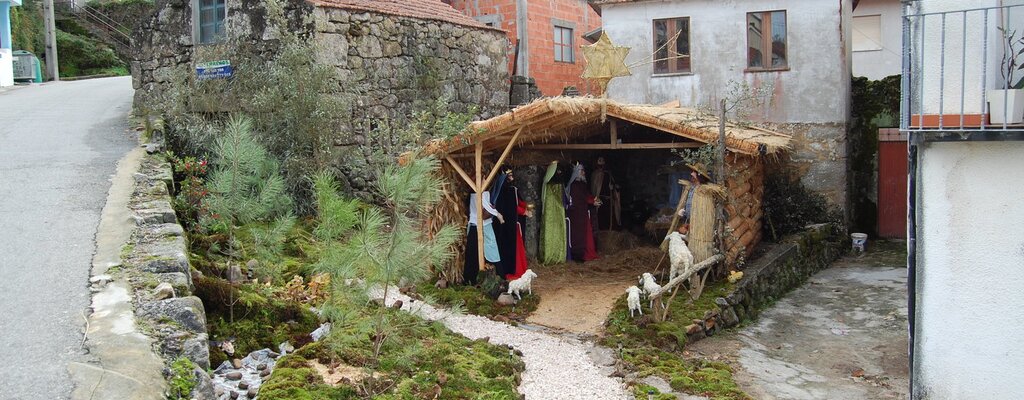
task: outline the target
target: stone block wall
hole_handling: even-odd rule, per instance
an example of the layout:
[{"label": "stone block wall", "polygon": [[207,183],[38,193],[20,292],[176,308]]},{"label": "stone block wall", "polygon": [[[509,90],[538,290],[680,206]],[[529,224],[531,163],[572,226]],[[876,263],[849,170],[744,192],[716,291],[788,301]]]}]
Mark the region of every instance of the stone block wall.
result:
[{"label": "stone block wall", "polygon": [[[370,12],[314,6],[302,0],[287,0],[283,6],[288,31],[295,32],[317,45],[315,60],[338,70],[334,93],[350,103],[354,119],[403,118],[434,103],[437,98],[448,99],[451,110],[464,112],[475,106],[479,117],[486,118],[508,111],[509,74],[504,64],[507,52],[507,41],[504,32],[496,29]],[[268,20],[268,14],[263,2],[228,0],[226,26],[228,40],[218,44],[197,44],[193,38],[192,5],[189,0],[167,0],[157,4],[155,13],[141,25],[136,35],[136,59],[132,64],[137,107],[148,105],[175,80],[194,76],[195,63],[227,59],[236,67],[235,74],[245,74],[244,69],[237,68],[246,60],[258,61],[271,59],[279,46],[276,30]]]},{"label": "stone block wall", "polygon": [[742,321],[756,318],[760,311],[790,291],[800,286],[816,273],[826,268],[843,253],[848,246],[848,240],[837,226],[827,224],[810,225],[804,232],[787,237],[778,244],[774,245],[761,257],[747,265],[743,270],[744,275],[727,295],[715,299],[716,308],[705,312],[703,318],[686,327],[687,343],[698,341],[717,332],[737,325]]},{"label": "stone block wall", "polygon": [[133,290],[132,297],[136,316],[145,333],[154,339],[154,349],[169,365],[179,357],[186,357],[198,366],[194,375],[200,380],[192,397],[202,399],[212,399],[213,388],[206,370],[210,368],[205,309],[201,299],[193,295],[192,272],[184,232],[171,205],[172,168],[161,155],[156,154],[143,157],[139,171],[135,175],[135,188],[128,204],[137,225],[122,253],[124,269],[118,273],[126,277]]}]

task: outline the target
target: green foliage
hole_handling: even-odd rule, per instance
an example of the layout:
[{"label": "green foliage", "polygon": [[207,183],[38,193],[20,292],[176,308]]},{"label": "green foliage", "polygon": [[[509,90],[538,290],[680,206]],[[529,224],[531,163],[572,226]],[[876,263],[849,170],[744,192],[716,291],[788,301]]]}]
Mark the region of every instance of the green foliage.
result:
[{"label": "green foliage", "polygon": [[[353,207],[335,207],[330,203],[321,211],[320,223],[326,227],[320,234],[333,239],[320,242],[320,259],[315,266],[318,271],[328,273],[335,284],[334,298],[337,302],[359,295],[360,291],[338,284],[349,279],[360,279],[367,288],[382,287],[385,299],[391,287],[400,281],[419,282],[428,275],[431,267],[444,264],[452,256],[450,245],[459,238],[458,231],[452,226],[445,226],[430,238],[424,236],[420,217],[430,211],[441,200],[442,186],[437,172],[440,164],[433,158],[419,158],[401,166],[391,165],[384,167],[377,181],[377,193],[387,201],[383,206],[365,207],[356,214],[355,222],[344,241],[336,240],[345,230],[343,224],[351,224]],[[374,347],[378,353],[394,329],[391,319],[384,308],[377,311],[377,319],[374,325]],[[318,188],[317,198],[336,201],[335,185],[327,175],[319,175]],[[337,324],[349,316],[342,313],[330,313]],[[337,215],[325,214],[329,209],[343,214]]]},{"label": "green foliage", "polygon": [[111,48],[99,41],[85,35],[66,32],[58,29],[56,35],[59,58],[59,71],[62,76],[76,76],[91,75],[119,67],[123,69],[125,65]]},{"label": "green foliage", "polygon": [[830,208],[824,196],[809,190],[798,179],[781,174],[773,174],[766,177],[763,201],[764,215],[764,232],[775,240],[787,235],[801,231],[808,225],[819,223],[828,223],[835,222],[841,224],[842,218],[838,211]]},{"label": "green foliage", "polygon": [[178,357],[171,365],[171,376],[168,381],[169,387],[167,399],[172,400],[183,400],[192,399],[191,394],[197,383],[194,372],[196,365],[186,357]]},{"label": "green foliage", "polygon": [[684,150],[673,149],[673,153],[680,157],[681,161],[686,164],[701,165],[706,169],[713,167],[718,157],[718,151],[717,144],[713,143],[709,143],[695,149],[682,149]]},{"label": "green foliage", "polygon": [[467,113],[448,112],[449,97],[439,97],[429,108],[417,112],[407,121],[398,121],[382,120],[374,129],[367,139],[369,147],[375,150],[367,156],[367,163],[378,168],[392,164],[396,156],[404,152],[409,151],[431,139],[438,138],[450,138],[464,132],[478,110],[472,107]]},{"label": "green foliage", "polygon": [[39,0],[24,0],[20,7],[10,7],[11,34],[12,44],[14,50],[26,50],[41,56],[45,49],[44,38],[44,25],[40,10],[40,5]]},{"label": "green foliage", "polygon": [[224,127],[221,136],[217,138],[214,148],[213,169],[209,175],[208,184],[210,195],[204,202],[209,212],[209,218],[203,222],[206,226],[219,230],[237,224],[245,224],[257,221],[267,221],[288,215],[291,209],[291,201],[285,192],[284,180],[279,173],[278,162],[253,138],[251,121],[245,118],[233,118]]},{"label": "green foliage", "polygon": [[896,75],[874,81],[861,77],[853,78],[851,90],[852,94],[852,107],[848,135],[851,172],[851,230],[872,234],[876,231],[877,217],[877,205],[871,201],[870,191],[875,182],[875,159],[878,153],[878,128],[893,127],[898,124],[899,112],[901,76]]}]

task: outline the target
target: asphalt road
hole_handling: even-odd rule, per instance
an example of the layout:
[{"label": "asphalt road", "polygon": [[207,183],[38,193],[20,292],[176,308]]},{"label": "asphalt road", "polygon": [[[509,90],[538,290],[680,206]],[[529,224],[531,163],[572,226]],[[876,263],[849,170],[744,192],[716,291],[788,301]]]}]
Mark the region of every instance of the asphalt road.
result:
[{"label": "asphalt road", "polygon": [[90,300],[88,285],[96,231],[116,163],[137,142],[126,132],[132,97],[131,78],[121,77],[39,85],[0,92],[0,399],[66,399],[73,389],[67,368],[69,362],[82,360],[87,357],[81,347],[85,322],[84,316]]}]

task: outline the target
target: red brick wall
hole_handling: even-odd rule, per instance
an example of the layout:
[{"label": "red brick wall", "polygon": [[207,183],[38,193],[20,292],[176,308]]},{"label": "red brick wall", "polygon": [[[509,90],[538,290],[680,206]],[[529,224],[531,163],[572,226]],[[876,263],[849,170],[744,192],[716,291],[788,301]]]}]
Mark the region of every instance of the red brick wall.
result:
[{"label": "red brick wall", "polygon": [[[591,93],[591,85],[580,77],[585,63],[580,46],[587,44],[582,35],[601,26],[600,16],[587,4],[586,0],[529,0],[528,5],[529,75],[535,79],[540,90],[546,96],[554,96],[560,94],[565,86],[574,85],[583,93]],[[516,11],[516,0],[451,0],[452,6],[472,17],[493,14],[501,15],[501,28],[507,31],[511,44],[515,43],[517,36]],[[554,62],[553,18],[574,24],[575,63]],[[511,72],[514,56],[514,45],[509,52],[509,67]]]}]

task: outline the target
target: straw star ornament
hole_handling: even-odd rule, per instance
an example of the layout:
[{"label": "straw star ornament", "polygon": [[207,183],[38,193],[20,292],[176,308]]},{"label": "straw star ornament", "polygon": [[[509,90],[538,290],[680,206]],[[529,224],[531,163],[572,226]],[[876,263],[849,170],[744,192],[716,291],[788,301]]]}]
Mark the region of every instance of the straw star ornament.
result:
[{"label": "straw star ornament", "polygon": [[[625,63],[625,59],[630,51],[630,47],[615,46],[606,33],[602,32],[601,36],[597,42],[582,48],[587,64],[583,73],[582,77],[596,82],[600,88],[603,99],[607,99],[607,85],[613,78],[631,75],[629,68]],[[606,121],[606,114],[607,100],[602,104],[601,122]]]},{"label": "straw star ornament", "polygon": [[584,46],[582,48],[587,64],[582,75],[583,78],[596,81],[600,87],[603,93],[605,93],[609,82],[614,78],[631,75],[629,68],[625,63],[625,59],[630,50],[628,47],[615,46],[610,39],[607,34],[603,32],[599,40],[591,45]]}]

